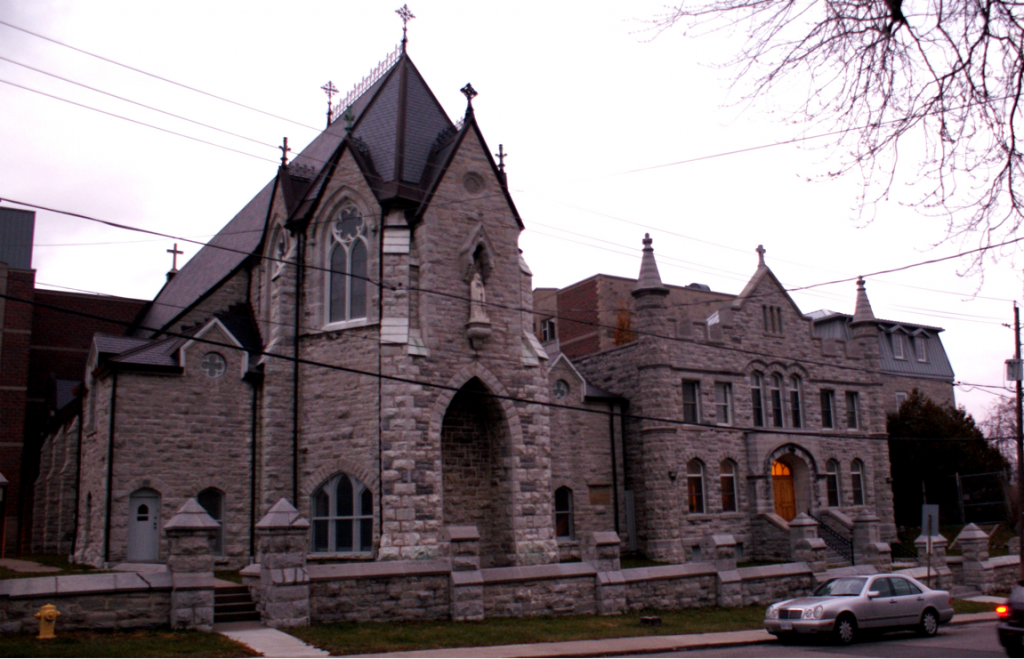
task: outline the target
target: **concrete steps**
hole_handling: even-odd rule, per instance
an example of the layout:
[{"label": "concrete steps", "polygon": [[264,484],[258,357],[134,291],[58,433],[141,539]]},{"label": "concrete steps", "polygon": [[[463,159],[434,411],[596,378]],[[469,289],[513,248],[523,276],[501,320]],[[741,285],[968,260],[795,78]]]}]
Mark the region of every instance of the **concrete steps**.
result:
[{"label": "concrete steps", "polygon": [[233,586],[229,587],[219,587],[215,588],[214,623],[220,623],[253,621],[258,622],[261,618],[247,588],[243,586]]}]

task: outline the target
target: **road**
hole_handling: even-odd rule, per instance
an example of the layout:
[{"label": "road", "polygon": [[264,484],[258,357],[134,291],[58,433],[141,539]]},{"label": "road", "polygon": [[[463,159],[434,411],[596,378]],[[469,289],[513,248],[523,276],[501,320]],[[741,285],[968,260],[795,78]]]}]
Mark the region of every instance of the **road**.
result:
[{"label": "road", "polygon": [[1006,657],[997,637],[996,622],[975,624],[943,627],[937,636],[930,638],[922,638],[910,633],[896,633],[884,635],[848,646],[840,647],[821,642],[784,645],[774,642],[767,644],[728,647],[716,649],[660,654],[649,656],[697,658],[702,657],[796,657],[819,658],[858,657]]}]

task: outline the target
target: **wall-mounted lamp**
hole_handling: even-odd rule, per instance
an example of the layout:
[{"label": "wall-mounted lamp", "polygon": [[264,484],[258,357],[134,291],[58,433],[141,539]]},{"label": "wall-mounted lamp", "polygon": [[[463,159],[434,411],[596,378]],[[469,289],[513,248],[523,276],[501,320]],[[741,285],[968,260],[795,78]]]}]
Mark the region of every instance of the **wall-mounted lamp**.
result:
[{"label": "wall-mounted lamp", "polygon": [[677,472],[673,470],[669,470],[671,471],[668,471],[668,476],[673,483],[676,480],[677,476]]}]

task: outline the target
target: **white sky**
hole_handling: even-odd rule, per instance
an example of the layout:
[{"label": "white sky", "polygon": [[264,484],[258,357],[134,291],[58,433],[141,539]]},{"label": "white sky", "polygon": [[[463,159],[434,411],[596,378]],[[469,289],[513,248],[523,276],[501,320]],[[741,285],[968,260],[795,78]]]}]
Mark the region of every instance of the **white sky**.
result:
[{"label": "white sky", "polygon": [[[412,4],[416,19],[409,23],[409,53],[453,121],[465,111],[461,87],[468,81],[480,92],[473,105],[490,147],[505,146],[510,189],[526,225],[521,244],[539,286],[564,286],[599,272],[636,277],[644,231],[651,232],[663,280],[671,284],[705,283],[720,291],[738,293],[756,268],[756,245],[765,244],[768,263],[785,286],[792,288],[892,268],[973,248],[974,244],[941,244],[945,226],[908,208],[917,189],[901,182],[870,224],[858,219],[855,207],[860,179],[827,177],[838,168],[834,153],[815,140],[630,174],[638,169],[793,139],[802,133],[781,109],[799,98],[771,97],[752,109],[737,103],[744,87],[730,88],[730,73],[717,67],[742,45],[741,36],[688,37],[678,28],[653,39],[644,22],[662,11],[662,2],[586,3],[577,1],[497,3],[455,0]],[[0,198],[30,202],[198,240],[209,239],[275,174],[282,136],[298,151],[324,126],[326,98],[318,88],[330,79],[345,94],[402,38],[396,2],[192,2],[0,0],[0,19],[73,46],[297,122],[274,119],[176,87],[0,25],[0,56],[254,140],[244,140],[125,103],[0,59],[0,79],[244,152],[252,157],[176,136],[0,83]],[[943,341],[960,382],[1003,387],[1003,361],[1012,355],[1012,301],[1021,294],[1021,275],[1006,257],[986,268],[984,280],[957,276],[965,264],[955,260],[868,279],[868,292],[877,317],[944,326]],[[165,280],[172,242],[46,212],[37,212],[34,261],[38,285],[152,299]],[[792,294],[804,313],[823,307],[852,314],[856,286],[851,282]],[[992,390],[958,386],[957,399],[979,420],[994,401]],[[179,244],[188,259],[198,247]]]}]

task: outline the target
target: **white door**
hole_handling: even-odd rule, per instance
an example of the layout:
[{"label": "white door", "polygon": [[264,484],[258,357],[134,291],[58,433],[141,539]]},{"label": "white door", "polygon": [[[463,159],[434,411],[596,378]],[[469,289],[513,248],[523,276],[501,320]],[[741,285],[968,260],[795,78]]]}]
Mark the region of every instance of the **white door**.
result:
[{"label": "white door", "polygon": [[159,535],[158,530],[160,503],[160,496],[156,491],[146,489],[137,491],[130,496],[129,505],[128,541],[127,562],[155,562],[159,560]]}]

